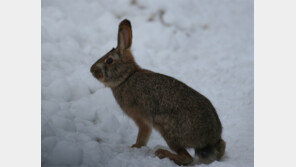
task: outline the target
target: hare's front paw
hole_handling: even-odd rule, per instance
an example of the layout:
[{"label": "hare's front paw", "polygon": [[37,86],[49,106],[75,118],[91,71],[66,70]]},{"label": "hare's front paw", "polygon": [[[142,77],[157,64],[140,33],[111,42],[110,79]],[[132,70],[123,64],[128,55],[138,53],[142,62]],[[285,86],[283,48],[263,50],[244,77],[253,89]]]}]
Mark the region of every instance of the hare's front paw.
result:
[{"label": "hare's front paw", "polygon": [[130,147],[135,148],[140,148],[145,145],[138,144],[136,143],[134,144]]}]

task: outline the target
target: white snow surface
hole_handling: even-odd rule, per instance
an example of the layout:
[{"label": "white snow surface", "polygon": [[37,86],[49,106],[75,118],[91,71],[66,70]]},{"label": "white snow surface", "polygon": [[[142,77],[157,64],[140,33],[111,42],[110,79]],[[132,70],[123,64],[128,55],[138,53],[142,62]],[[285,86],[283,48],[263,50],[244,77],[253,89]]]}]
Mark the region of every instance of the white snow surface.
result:
[{"label": "white snow surface", "polygon": [[[254,165],[253,118],[254,95],[253,76],[253,0],[247,0],[140,0],[106,0],[102,1],[88,0],[42,0],[42,121],[42,167],[62,167],[66,166],[89,167],[120,167],[155,167],[178,166],[168,159],[160,159],[153,154],[156,149],[160,147],[169,148],[157,131],[153,131],[147,146],[139,149],[129,147],[136,142],[138,129],[132,120],[122,112],[115,100],[110,89],[105,87],[94,78],[89,71],[92,64],[117,44],[117,30],[119,22],[126,17],[131,21],[133,30],[133,43],[132,50],[136,61],[141,67],[177,78],[209,98],[215,107],[223,125],[223,138],[227,143],[225,156],[220,162],[216,161],[208,165],[198,163],[197,156],[191,166],[230,167],[249,167]],[[190,154],[194,156],[194,149],[189,149]]]}]

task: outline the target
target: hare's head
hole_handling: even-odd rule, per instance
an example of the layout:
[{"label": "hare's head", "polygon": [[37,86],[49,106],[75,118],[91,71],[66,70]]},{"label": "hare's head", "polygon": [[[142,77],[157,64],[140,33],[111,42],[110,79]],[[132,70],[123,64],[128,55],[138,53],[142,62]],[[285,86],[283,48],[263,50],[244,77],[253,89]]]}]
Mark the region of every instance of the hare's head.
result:
[{"label": "hare's head", "polygon": [[118,42],[117,47],[112,49],[102,57],[93,64],[90,70],[94,77],[96,78],[106,86],[111,87],[116,87],[126,79],[139,68],[135,62],[130,50],[132,43],[132,33],[131,24],[129,20],[125,19],[119,24],[118,35]]}]

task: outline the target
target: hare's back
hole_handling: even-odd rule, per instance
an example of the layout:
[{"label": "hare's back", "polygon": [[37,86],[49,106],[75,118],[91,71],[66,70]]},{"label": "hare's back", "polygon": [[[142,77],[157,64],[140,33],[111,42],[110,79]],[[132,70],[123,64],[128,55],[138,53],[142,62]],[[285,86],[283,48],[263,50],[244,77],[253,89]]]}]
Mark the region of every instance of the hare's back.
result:
[{"label": "hare's back", "polygon": [[144,70],[133,75],[134,81],[132,81],[136,91],[142,94],[148,95],[148,97],[152,97],[160,102],[166,106],[175,108],[176,107],[180,108],[180,107],[184,110],[188,110],[192,111],[197,110],[215,110],[213,106],[209,100],[204,96],[180,81],[174,78],[161,74],[152,72],[147,70]]}]

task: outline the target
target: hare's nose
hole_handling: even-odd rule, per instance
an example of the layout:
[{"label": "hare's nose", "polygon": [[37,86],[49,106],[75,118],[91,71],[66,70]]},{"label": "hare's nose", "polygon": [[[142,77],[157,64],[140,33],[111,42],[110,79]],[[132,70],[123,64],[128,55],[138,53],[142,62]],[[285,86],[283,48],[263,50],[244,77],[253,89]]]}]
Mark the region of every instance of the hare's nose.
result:
[{"label": "hare's nose", "polygon": [[91,66],[93,67],[90,68],[90,72],[92,73],[96,73],[94,72],[98,71],[98,69],[96,65],[95,64]]},{"label": "hare's nose", "polygon": [[91,73],[96,73],[101,71],[102,65],[100,63],[96,63],[93,65],[92,66],[90,70]]}]

